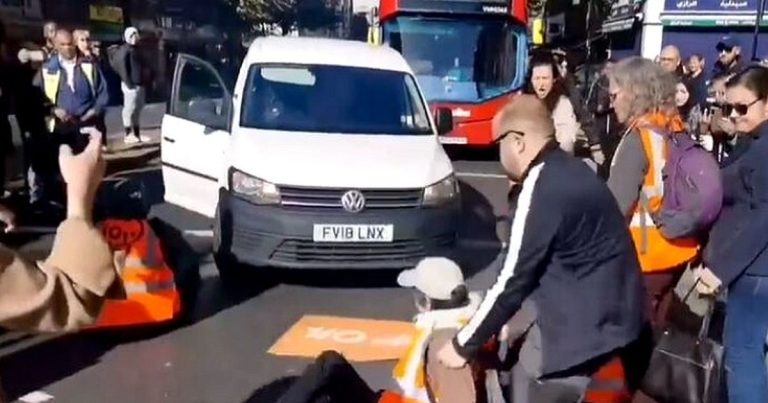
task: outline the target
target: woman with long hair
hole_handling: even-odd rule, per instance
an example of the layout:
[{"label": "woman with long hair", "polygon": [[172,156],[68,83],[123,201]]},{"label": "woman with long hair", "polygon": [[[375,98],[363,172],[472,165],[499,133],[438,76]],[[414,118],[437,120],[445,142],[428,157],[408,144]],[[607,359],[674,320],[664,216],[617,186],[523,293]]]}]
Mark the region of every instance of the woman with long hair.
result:
[{"label": "woman with long hair", "polygon": [[580,127],[572,105],[566,94],[563,81],[559,67],[553,55],[548,52],[538,52],[533,55],[529,63],[528,82],[526,93],[533,94],[544,101],[551,113],[555,126],[555,136],[561,148],[568,152],[573,153],[575,144]]},{"label": "woman with long hair", "polygon": [[689,134],[693,135],[698,141],[700,137],[701,109],[693,95],[693,88],[689,81],[681,81],[676,84],[675,102],[681,117],[686,124]]},{"label": "woman with long hair", "polygon": [[701,270],[700,277],[705,286],[704,292],[716,292],[720,287],[728,289],[724,339],[729,401],[733,403],[768,402],[768,385],[764,357],[765,339],[768,332],[768,247],[768,138],[768,67],[752,66],[731,78],[726,85],[726,100],[722,111],[734,124],[738,136],[748,139],[724,161],[721,172],[724,185],[724,198],[723,209],[711,232],[703,258],[708,268]]}]

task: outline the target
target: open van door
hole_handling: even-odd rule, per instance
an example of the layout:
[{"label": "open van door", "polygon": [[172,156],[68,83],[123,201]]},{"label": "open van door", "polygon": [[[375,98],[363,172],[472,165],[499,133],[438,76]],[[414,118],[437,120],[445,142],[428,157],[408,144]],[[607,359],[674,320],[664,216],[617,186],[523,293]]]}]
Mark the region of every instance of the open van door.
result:
[{"label": "open van door", "polygon": [[220,74],[208,63],[192,55],[179,54],[176,64],[170,101],[168,111],[163,119],[161,131],[161,151],[162,171],[165,188],[165,201],[205,216],[213,218],[218,200],[219,176],[223,170],[224,156],[229,140],[232,109],[232,93],[227,87]]}]

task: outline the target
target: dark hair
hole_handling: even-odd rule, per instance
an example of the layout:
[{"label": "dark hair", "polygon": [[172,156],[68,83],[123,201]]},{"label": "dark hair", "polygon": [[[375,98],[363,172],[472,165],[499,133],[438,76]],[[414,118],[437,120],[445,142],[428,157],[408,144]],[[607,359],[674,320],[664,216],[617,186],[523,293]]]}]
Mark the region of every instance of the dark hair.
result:
[{"label": "dark hair", "polygon": [[451,291],[451,297],[449,300],[429,299],[430,303],[430,308],[433,310],[453,309],[463,307],[469,304],[469,292],[466,285],[460,285]]},{"label": "dark hair", "polygon": [[735,75],[726,82],[726,88],[732,88],[738,86],[743,86],[754,94],[760,99],[768,99],[768,68],[754,65],[748,67]]},{"label": "dark hair", "polygon": [[554,110],[561,96],[565,95],[565,90],[562,76],[560,74],[559,67],[553,54],[548,51],[537,51],[532,54],[529,66],[525,93],[530,94],[536,94],[532,84],[533,68],[541,66],[550,66],[552,70],[554,82],[553,87],[549,94],[543,100],[550,112]]},{"label": "dark hair", "polygon": [[688,119],[691,111],[696,104],[696,100],[694,99],[694,95],[692,83],[688,80],[682,80],[678,82],[685,87],[687,92],[688,92],[689,96],[687,100],[684,105],[678,107],[680,114],[684,119]]}]

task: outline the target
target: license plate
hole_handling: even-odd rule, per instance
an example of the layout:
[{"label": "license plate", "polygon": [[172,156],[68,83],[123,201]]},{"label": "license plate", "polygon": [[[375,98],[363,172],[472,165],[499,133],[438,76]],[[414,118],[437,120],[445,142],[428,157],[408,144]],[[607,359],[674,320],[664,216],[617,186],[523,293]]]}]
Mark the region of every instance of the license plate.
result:
[{"label": "license plate", "polygon": [[394,225],[347,225],[325,224],[315,224],[313,230],[313,240],[316,242],[337,242],[341,243],[346,242],[392,242],[394,233]]},{"label": "license plate", "polygon": [[467,144],[469,140],[465,137],[458,137],[440,136],[439,139],[442,144]]}]

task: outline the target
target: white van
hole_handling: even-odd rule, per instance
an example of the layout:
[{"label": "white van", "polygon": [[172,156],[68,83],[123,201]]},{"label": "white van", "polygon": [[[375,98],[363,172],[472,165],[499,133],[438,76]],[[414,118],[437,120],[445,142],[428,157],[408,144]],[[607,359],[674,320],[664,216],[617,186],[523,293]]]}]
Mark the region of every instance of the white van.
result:
[{"label": "white van", "polygon": [[295,268],[407,268],[426,255],[445,255],[456,242],[460,203],[459,186],[450,161],[437,138],[452,129],[451,110],[439,110],[434,121],[410,69],[400,54],[393,50],[357,42],[325,39],[268,37],[253,41],[232,92],[210,64],[189,55],[178,56],[169,110],[162,123],[162,167],[166,201],[214,219],[214,251],[221,274],[241,265]]}]

